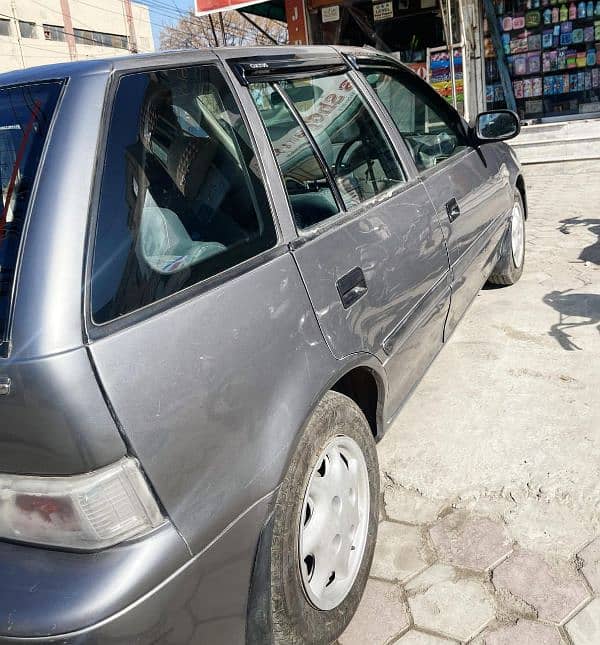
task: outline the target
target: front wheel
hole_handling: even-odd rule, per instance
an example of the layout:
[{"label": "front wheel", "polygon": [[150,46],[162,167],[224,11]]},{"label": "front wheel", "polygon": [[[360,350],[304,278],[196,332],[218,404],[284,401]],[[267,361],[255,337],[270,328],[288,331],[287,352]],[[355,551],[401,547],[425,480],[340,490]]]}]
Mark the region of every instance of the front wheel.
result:
[{"label": "front wheel", "polygon": [[349,398],[336,392],[328,392],[315,411],[301,439],[285,479],[279,491],[275,507],[271,545],[270,593],[271,643],[304,645],[331,643],[342,633],[356,611],[367,581],[375,546],[378,517],[379,473],[375,443],[369,424],[359,407]]},{"label": "front wheel", "polygon": [[510,227],[508,237],[504,242],[501,256],[488,280],[491,284],[506,285],[511,285],[517,282],[522,275],[525,256],[525,221],[523,203],[521,195],[517,190],[511,214]]}]

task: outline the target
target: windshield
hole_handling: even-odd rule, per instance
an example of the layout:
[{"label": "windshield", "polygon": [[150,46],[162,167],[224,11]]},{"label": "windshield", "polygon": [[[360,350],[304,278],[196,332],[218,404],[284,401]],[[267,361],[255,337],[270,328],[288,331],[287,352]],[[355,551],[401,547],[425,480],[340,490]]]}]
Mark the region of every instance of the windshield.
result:
[{"label": "windshield", "polygon": [[9,311],[20,245],[31,194],[53,111],[57,102],[61,86],[60,82],[42,83],[0,88],[0,294],[0,351],[8,336]]}]

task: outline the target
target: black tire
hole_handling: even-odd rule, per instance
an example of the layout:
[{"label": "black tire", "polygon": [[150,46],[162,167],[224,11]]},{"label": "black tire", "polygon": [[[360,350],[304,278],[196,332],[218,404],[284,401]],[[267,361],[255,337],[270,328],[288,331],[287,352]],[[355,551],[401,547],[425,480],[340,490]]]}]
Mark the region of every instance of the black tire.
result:
[{"label": "black tire", "polygon": [[[274,645],[322,645],[335,641],[348,625],[360,602],[369,574],[376,540],[378,520],[379,472],[375,443],[371,429],[362,411],[351,399],[337,392],[328,392],[315,411],[303,434],[277,496],[273,515],[270,557],[270,634],[266,641]],[[298,543],[304,496],[317,460],[332,437],[346,435],[356,442],[364,455],[369,475],[370,507],[366,542],[362,561],[354,582],[348,593],[338,606],[330,610],[319,610],[312,605],[304,589],[300,571]]]},{"label": "black tire", "polygon": [[525,261],[525,246],[526,238],[525,215],[522,196],[518,190],[515,194],[515,205],[519,205],[523,219],[523,236],[522,238],[523,252],[522,260],[519,266],[515,264],[511,241],[512,237],[512,228],[513,224],[512,219],[502,245],[501,255],[488,280],[489,284],[500,285],[511,285],[516,283],[520,278],[522,274]]}]

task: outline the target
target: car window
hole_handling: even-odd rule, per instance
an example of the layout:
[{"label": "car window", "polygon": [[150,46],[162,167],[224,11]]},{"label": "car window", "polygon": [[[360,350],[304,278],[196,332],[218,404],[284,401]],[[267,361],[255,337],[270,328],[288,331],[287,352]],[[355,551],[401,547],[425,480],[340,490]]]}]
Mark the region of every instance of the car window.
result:
[{"label": "car window", "polygon": [[285,103],[277,88],[271,84],[258,83],[251,86],[251,94],[263,120],[285,183],[295,221],[299,228],[306,228],[339,213],[339,209],[330,184],[310,142],[293,114]]},{"label": "car window", "polygon": [[170,295],[265,251],[276,243],[276,232],[256,158],[248,133],[232,95],[219,71],[212,64],[193,67],[132,74],[120,79],[109,127],[100,195],[91,285],[92,313],[95,322],[104,323]]},{"label": "car window", "polygon": [[25,224],[25,219],[44,145],[62,86],[61,81],[0,88],[0,294],[0,346],[7,337],[9,309],[21,239]]},{"label": "car window", "polygon": [[280,86],[287,95],[310,132],[321,152],[335,181],[346,208],[350,208],[405,181],[405,176],[394,151],[377,120],[347,74],[332,75],[281,81]]},{"label": "car window", "polygon": [[365,68],[363,70],[369,83],[374,89],[409,147],[417,168],[422,171],[432,167],[465,149],[469,145],[457,113],[424,82],[410,74],[387,68],[377,69]]}]

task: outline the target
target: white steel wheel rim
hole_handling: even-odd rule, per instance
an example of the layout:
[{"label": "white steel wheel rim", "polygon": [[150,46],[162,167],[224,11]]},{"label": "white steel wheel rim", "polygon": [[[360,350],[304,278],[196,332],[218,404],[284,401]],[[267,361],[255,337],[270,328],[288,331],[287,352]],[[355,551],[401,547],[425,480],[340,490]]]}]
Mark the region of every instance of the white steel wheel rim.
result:
[{"label": "white steel wheel rim", "polygon": [[354,583],[362,562],[368,535],[370,507],[370,493],[368,469],[362,450],[356,442],[348,436],[340,435],[329,441],[318,458],[312,471],[303,501],[298,542],[299,564],[304,590],[309,600],[319,610],[329,610],[335,608],[346,598]]},{"label": "white steel wheel rim", "polygon": [[520,268],[523,261],[524,253],[524,220],[521,208],[519,203],[515,203],[512,210],[511,227],[511,243],[513,260],[515,267]]}]

